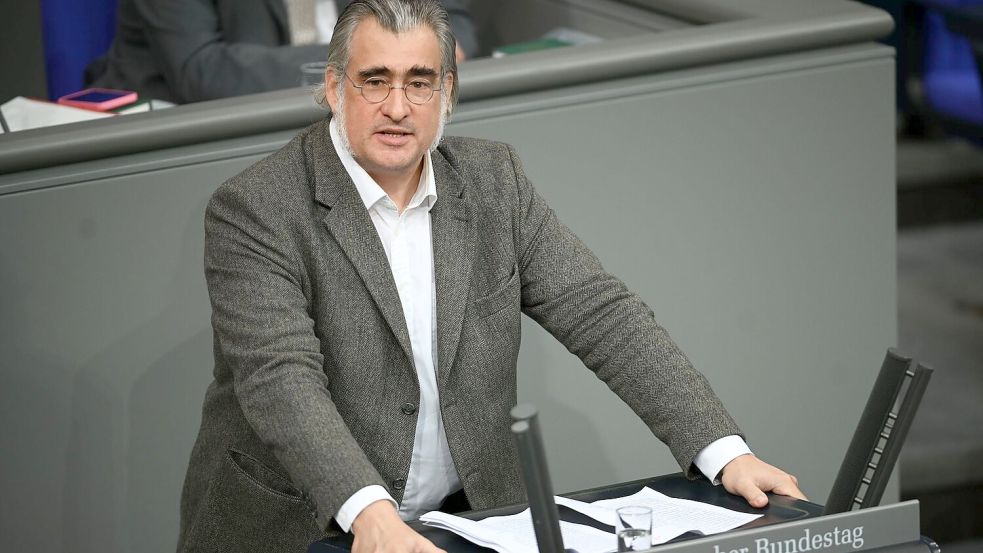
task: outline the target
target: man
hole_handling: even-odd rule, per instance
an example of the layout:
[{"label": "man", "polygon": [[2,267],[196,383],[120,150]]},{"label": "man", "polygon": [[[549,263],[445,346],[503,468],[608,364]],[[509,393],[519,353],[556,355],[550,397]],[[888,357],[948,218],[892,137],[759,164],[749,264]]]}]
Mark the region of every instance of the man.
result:
[{"label": "man", "polygon": [[357,0],[340,17],[330,46],[325,93],[333,118],[309,127],[285,147],[219,187],[206,212],[206,273],[213,310],[216,364],[183,494],[181,551],[221,549],[299,551],[325,531],[352,531],[355,551],[434,552],[436,548],[402,522],[434,508],[486,508],[523,500],[508,410],[515,404],[520,312],[527,314],[562,342],[642,417],[691,477],[721,478],[725,487],[758,508],[766,504],[765,490],[802,498],[793,477],[753,457],[723,406],[637,296],[604,270],[591,252],[562,224],[528,182],[514,152],[506,145],[467,138],[440,138],[457,96],[454,42],[444,11],[432,0]]},{"label": "man", "polygon": [[[87,83],[97,86],[138,91],[141,97],[185,103],[300,86],[302,63],[324,61],[325,47],[338,14],[351,0],[121,0],[118,7],[116,36],[107,56],[97,59],[87,70]],[[476,30],[463,0],[441,0],[451,17],[451,24],[461,46],[458,50],[459,60],[477,53]]]}]

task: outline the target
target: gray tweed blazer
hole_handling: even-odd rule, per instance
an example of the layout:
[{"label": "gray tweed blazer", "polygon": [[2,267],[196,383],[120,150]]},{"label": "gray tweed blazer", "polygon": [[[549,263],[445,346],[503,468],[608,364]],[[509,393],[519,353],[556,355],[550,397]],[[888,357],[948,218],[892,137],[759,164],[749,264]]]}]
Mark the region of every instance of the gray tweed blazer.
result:
[{"label": "gray tweed blazer", "polygon": [[[326,120],[305,129],[285,147],[218,187],[206,210],[205,270],[213,314],[215,367],[182,496],[180,551],[300,551],[332,528],[332,516],[352,493],[369,484],[383,485],[400,501],[410,465],[419,393],[406,326],[385,252],[366,210],[331,143]],[[436,282],[438,383],[442,416],[449,446],[470,504],[478,509],[523,501],[508,412],[516,402],[516,364],[520,339],[520,313],[525,313],[551,333],[620,396],[670,448],[683,470],[695,477],[692,458],[712,440],[740,432],[708,385],[655,320],[649,308],[619,280],[605,272],[597,258],[555,215],[529,183],[514,152],[508,145],[469,138],[446,138],[433,156],[438,198],[431,212]]]}]

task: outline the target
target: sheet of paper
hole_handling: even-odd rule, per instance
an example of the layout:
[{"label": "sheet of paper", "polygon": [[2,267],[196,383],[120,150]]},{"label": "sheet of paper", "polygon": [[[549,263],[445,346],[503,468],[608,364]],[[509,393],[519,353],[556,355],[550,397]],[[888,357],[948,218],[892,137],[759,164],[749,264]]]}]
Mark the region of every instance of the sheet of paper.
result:
[{"label": "sheet of paper", "polygon": [[[475,544],[493,549],[501,553],[539,553],[530,511],[527,509],[514,515],[487,518],[480,521],[474,521],[453,515],[435,511],[424,514],[420,519],[425,524],[454,532]],[[616,549],[616,537],[613,533],[605,532],[589,526],[560,521],[560,525],[565,547],[577,549],[578,553],[607,553]]]},{"label": "sheet of paper", "polygon": [[743,525],[762,516],[760,515],[743,513],[704,503],[670,497],[644,486],[642,490],[630,496],[587,503],[560,497],[556,497],[556,503],[580,512],[602,523],[614,526],[616,521],[616,509],[623,506],[634,505],[649,506],[653,512],[653,544],[663,543],[686,532],[696,532],[708,535],[723,532]]},{"label": "sheet of paper", "polygon": [[110,117],[115,115],[111,113],[104,113],[67,106],[49,102],[40,101],[18,96],[0,106],[11,132],[28,129]]}]

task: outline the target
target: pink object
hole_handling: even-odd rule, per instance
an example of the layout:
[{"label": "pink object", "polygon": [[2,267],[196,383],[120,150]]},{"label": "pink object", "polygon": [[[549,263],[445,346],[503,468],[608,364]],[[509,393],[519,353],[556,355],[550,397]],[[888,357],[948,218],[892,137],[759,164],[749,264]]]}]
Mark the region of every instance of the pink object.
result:
[{"label": "pink object", "polygon": [[60,97],[56,103],[101,112],[111,110],[135,102],[137,98],[137,93],[132,91],[100,88],[89,88]]}]

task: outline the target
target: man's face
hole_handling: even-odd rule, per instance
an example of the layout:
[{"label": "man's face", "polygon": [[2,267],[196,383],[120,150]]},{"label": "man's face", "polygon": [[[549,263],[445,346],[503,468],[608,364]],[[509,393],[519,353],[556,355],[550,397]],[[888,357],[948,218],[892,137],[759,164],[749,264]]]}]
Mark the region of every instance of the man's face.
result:
[{"label": "man's face", "polygon": [[441,92],[437,91],[429,101],[421,105],[412,104],[401,89],[392,89],[387,99],[377,104],[368,103],[352,82],[361,86],[367,79],[381,78],[393,85],[401,87],[414,80],[428,79],[435,88],[444,87],[443,93],[449,97],[452,78],[449,74],[442,84],[440,80],[441,68],[439,44],[433,31],[426,27],[419,27],[397,35],[382,28],[374,17],[360,23],[353,34],[347,74],[351,81],[343,77],[343,101],[338,96],[337,81],[332,70],[327,72],[326,91],[329,104],[347,134],[350,150],[361,166],[378,182],[411,178],[420,169],[423,155],[431,146],[440,131],[442,116]]}]

